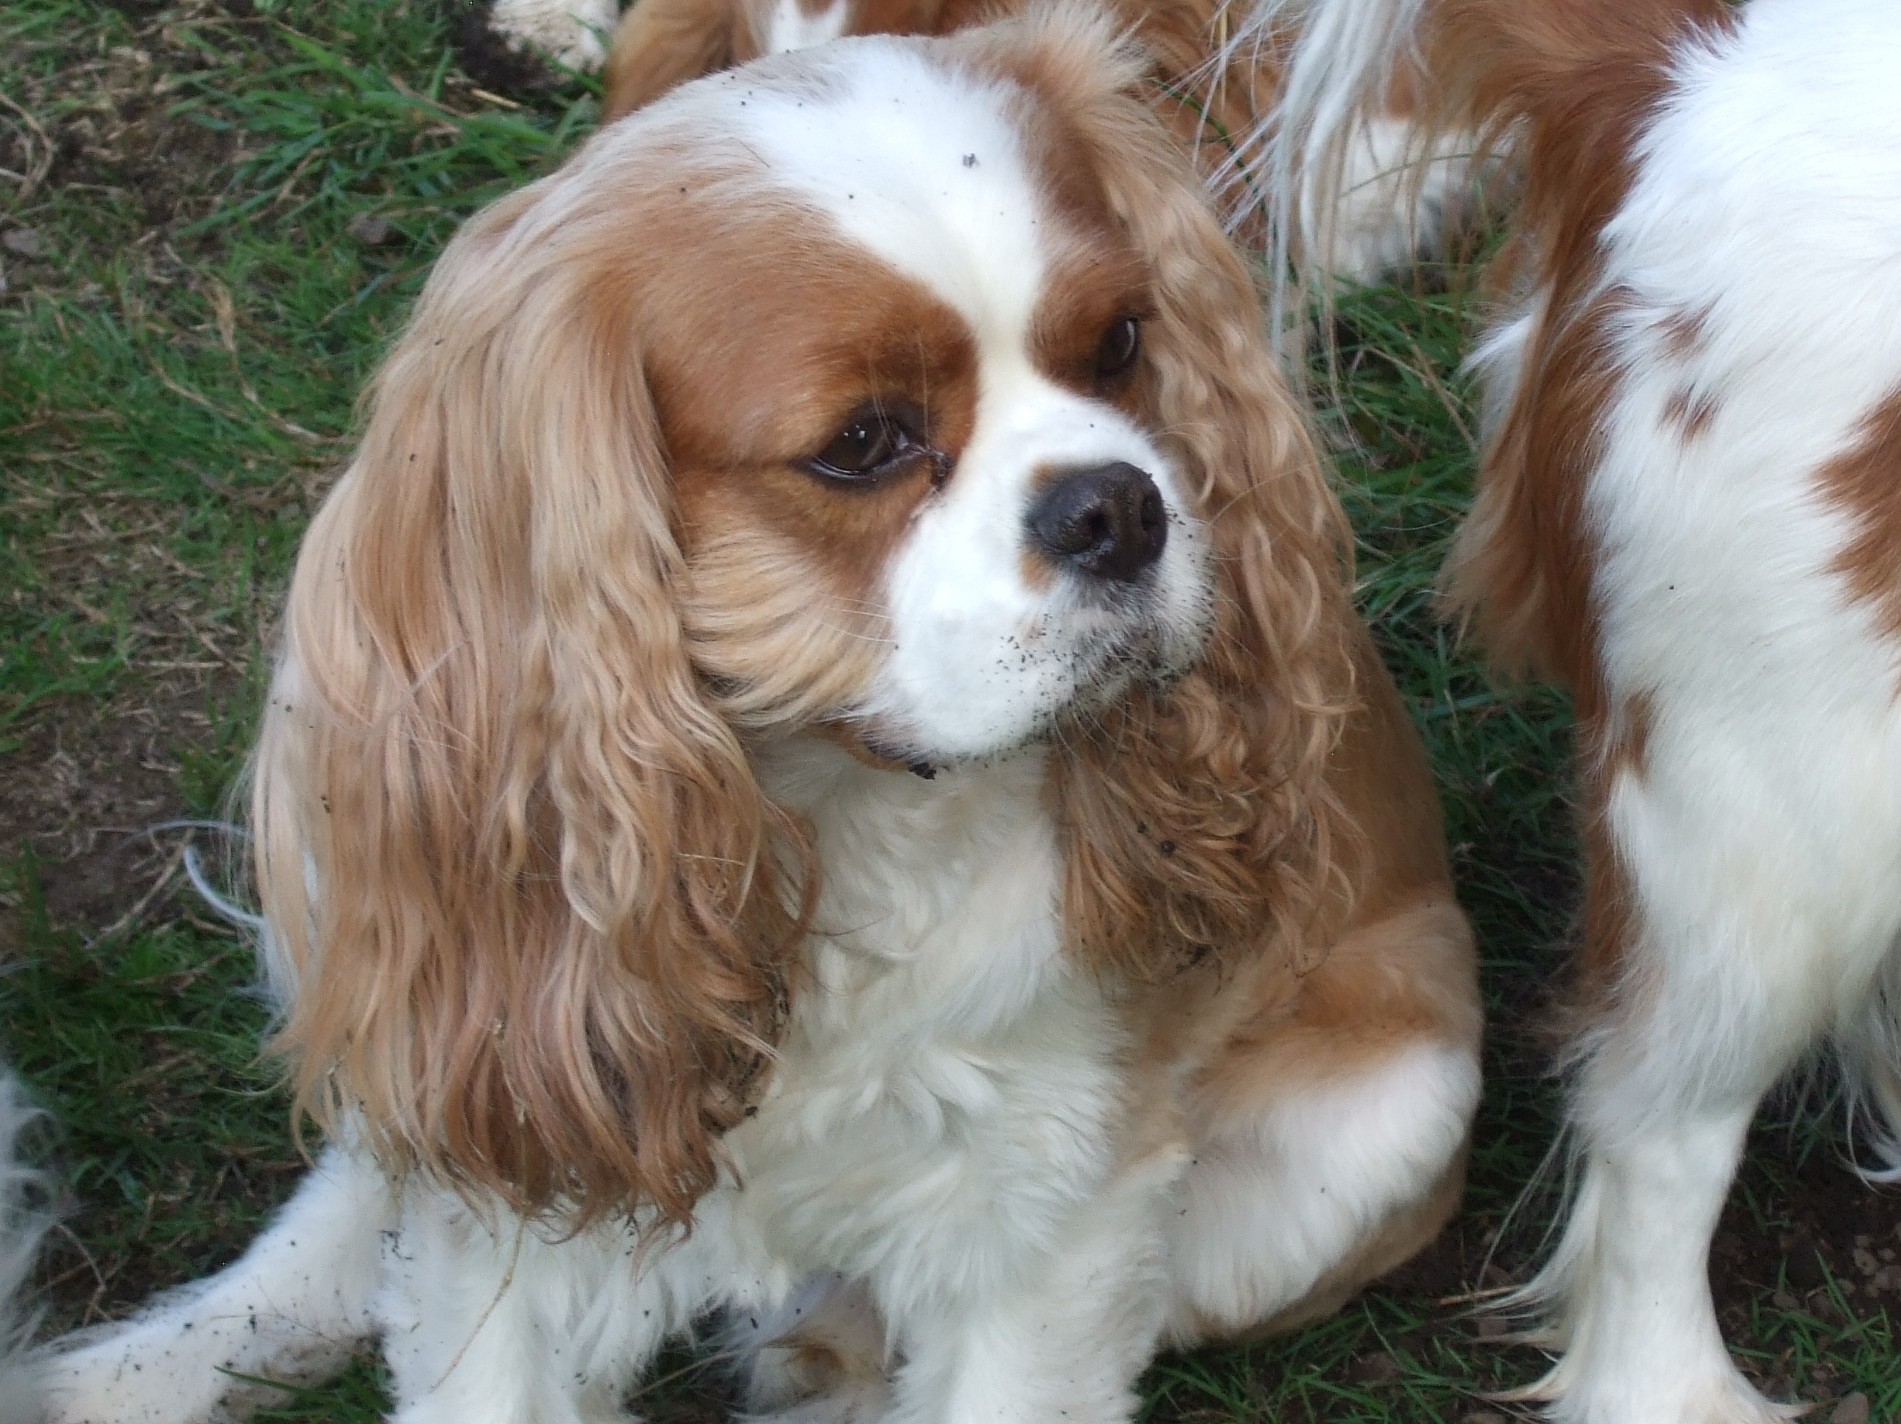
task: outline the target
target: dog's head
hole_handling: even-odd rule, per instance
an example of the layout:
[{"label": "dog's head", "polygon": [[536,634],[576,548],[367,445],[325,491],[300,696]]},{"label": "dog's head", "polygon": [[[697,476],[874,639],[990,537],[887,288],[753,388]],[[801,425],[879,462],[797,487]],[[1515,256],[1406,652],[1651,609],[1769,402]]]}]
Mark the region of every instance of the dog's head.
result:
[{"label": "dog's head", "polygon": [[1047,740],[1070,865],[1065,914],[1076,952],[1129,969],[1239,942],[1300,908],[1324,852],[1324,766],[1344,688],[1339,520],[1266,351],[1253,288],[1174,145],[1131,93],[1138,77],[1099,27],[1059,16],[940,41],[864,39],[692,84],[596,138],[560,172],[475,217],[446,252],[376,386],[362,450],[314,522],[300,559],[256,773],[259,868],[306,1103],[354,1119],[384,1156],[535,1209],[614,1209],[645,1200],[681,1222],[717,1173],[717,1146],[770,1053],[817,874],[799,823],[760,791],[750,754],[765,739],[824,735],[901,777]]}]

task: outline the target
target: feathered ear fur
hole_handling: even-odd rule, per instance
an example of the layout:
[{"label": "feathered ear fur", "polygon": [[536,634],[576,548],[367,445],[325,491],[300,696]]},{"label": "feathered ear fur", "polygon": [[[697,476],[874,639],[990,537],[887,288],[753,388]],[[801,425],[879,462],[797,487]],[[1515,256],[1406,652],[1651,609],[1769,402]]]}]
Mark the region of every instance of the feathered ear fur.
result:
[{"label": "feathered ear fur", "polygon": [[634,282],[614,280],[611,254],[627,245],[624,219],[561,200],[557,176],[476,217],[442,257],[409,327],[376,381],[363,446],[308,532],[289,597],[284,649],[255,764],[257,870],[286,1017],[276,1043],[293,1061],[300,1105],[374,1149],[391,1170],[420,1169],[471,1193],[572,1220],[647,1203],[681,1225],[718,1173],[717,1137],[738,1118],[785,1010],[785,965],[802,913],[797,833],[761,794],[739,742],[695,675],[674,594],[684,576],[656,419],[632,342]]},{"label": "feathered ear fur", "polygon": [[1150,265],[1154,312],[1143,333],[1150,423],[1174,455],[1213,533],[1216,585],[1213,636],[1201,663],[1175,687],[1144,695],[1066,738],[1055,787],[1069,841],[1065,913],[1076,951],[1125,971],[1153,972],[1205,954],[1243,951],[1277,937],[1294,953],[1332,867],[1345,816],[1328,785],[1327,764],[1352,700],[1347,525],[1323,474],[1305,421],[1286,390],[1269,350],[1256,286],[1213,213],[1190,163],[1159,120],[1136,97],[1143,77],[1136,61],[1103,64],[1110,43],[1099,22],[1059,12],[1031,22],[1027,58],[1002,62],[1069,115],[1110,202]]},{"label": "feathered ear fur", "polygon": [[756,55],[759,47],[748,34],[745,54],[738,53],[739,27],[747,22],[743,0],[639,0],[624,15],[616,31],[603,72],[603,124],[649,104],[679,85]]}]

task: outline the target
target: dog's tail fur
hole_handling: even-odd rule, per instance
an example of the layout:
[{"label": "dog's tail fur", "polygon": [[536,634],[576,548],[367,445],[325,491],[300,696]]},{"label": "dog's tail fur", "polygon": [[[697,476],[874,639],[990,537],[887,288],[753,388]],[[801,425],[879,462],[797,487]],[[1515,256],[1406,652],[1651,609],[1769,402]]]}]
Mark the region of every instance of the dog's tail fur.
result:
[{"label": "dog's tail fur", "polygon": [[1280,270],[1293,270],[1312,289],[1325,292],[1324,275],[1336,268],[1337,225],[1357,149],[1364,146],[1369,125],[1398,87],[1410,86],[1417,159],[1453,134],[1471,135],[1475,170],[1502,152],[1516,174],[1528,161],[1564,175],[1559,187],[1577,201],[1576,173],[1603,168],[1604,144],[1621,140],[1683,37],[1702,26],[1720,24],[1727,11],[1724,0],[1369,0],[1256,0],[1247,29],[1279,34],[1290,47],[1267,163]]},{"label": "dog's tail fur", "polygon": [[[1271,272],[1296,274],[1320,292],[1337,265],[1335,219],[1341,208],[1353,153],[1362,145],[1379,104],[1407,56],[1416,51],[1422,18],[1434,0],[1256,0],[1235,43],[1261,43],[1270,35],[1289,46],[1279,94],[1267,139],[1264,169],[1273,245]],[[1291,313],[1276,310],[1276,325]]]},{"label": "dog's tail fur", "polygon": [[40,1202],[44,1192],[42,1175],[23,1161],[20,1138],[38,1115],[15,1079],[0,1074],[0,1424],[35,1424],[41,1416],[40,1372],[30,1351],[36,1315],[26,1304],[28,1280],[48,1218]]}]

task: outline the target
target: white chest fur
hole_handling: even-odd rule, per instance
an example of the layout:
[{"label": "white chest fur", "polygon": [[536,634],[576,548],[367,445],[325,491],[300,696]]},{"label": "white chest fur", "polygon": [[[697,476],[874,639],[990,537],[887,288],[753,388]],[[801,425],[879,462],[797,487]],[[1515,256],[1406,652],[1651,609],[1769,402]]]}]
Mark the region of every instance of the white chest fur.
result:
[{"label": "white chest fur", "polygon": [[[785,753],[771,767],[776,794],[811,817],[825,876],[817,922],[773,1081],[756,1115],[728,1138],[741,1185],[733,1200],[735,1234],[759,1247],[778,1272],[833,1270],[873,1280],[892,1304],[921,1292],[1009,1289],[1014,1277],[1037,1269],[1080,1202],[1097,1192],[1110,1172],[1115,1122],[1121,1109],[1123,1035],[1098,983],[1061,954],[1060,852],[1042,792],[1043,755],[1035,750],[998,763],[943,772],[933,781],[865,768],[830,746],[806,744]],[[958,1282],[941,1280],[947,1262],[957,1262]]]}]

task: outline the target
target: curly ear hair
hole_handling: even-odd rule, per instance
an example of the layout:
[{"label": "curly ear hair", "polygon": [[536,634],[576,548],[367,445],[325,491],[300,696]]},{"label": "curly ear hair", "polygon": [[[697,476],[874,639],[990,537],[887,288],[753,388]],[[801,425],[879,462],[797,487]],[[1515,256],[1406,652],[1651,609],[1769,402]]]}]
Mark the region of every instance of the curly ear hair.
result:
[{"label": "curly ear hair", "polygon": [[694,669],[675,593],[686,574],[670,523],[671,483],[634,342],[633,283],[611,277],[626,229],[551,192],[557,176],[475,217],[440,260],[408,329],[375,382],[362,448],[309,530],[290,592],[283,653],[254,767],[257,869],[285,1017],[275,1045],[293,1060],[299,1106],[368,1145],[391,1171],[420,1169],[470,1195],[574,1222],[647,1204],[681,1226],[719,1173],[717,1138],[739,1118],[785,1013],[787,967],[805,911],[805,854],[797,827],[762,795],[741,744]]},{"label": "curly ear hair", "polygon": [[1154,314],[1145,327],[1148,414],[1213,531],[1216,603],[1212,641],[1196,669],[1172,688],[1146,693],[1066,737],[1055,789],[1069,843],[1065,915],[1076,952],[1125,972],[1153,973],[1206,954],[1247,950],[1277,939],[1295,954],[1324,888],[1339,880],[1334,857],[1346,816],[1329,785],[1328,762],[1353,700],[1348,530],[1307,428],[1273,361],[1255,282],[1214,215],[1182,147],[1139,99],[1143,75],[1138,59],[1102,63],[1109,42],[1101,20],[1060,11],[1028,22],[1034,41],[1012,68],[1069,116],[1113,207],[1149,263]]}]

